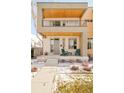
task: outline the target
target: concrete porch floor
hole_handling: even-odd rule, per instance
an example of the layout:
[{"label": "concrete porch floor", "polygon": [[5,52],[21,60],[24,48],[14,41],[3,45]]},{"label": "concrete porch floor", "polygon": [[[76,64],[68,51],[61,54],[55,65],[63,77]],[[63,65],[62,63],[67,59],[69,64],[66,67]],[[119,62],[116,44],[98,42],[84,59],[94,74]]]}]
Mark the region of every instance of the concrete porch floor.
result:
[{"label": "concrete porch floor", "polygon": [[66,56],[54,55],[46,55],[48,56],[40,55],[42,56],[38,56],[37,59],[39,59],[39,60],[43,58],[48,59],[79,59],[84,60],[82,59],[87,57],[77,56]]}]

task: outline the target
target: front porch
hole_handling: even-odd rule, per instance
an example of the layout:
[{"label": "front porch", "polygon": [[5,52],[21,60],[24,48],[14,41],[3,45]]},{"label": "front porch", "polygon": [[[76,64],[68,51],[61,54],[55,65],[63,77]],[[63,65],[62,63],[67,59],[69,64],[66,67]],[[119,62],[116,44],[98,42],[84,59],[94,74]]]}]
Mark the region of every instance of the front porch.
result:
[{"label": "front porch", "polygon": [[[35,59],[32,59],[31,64],[31,68],[35,68],[33,67],[40,69],[41,69],[45,67],[49,67],[64,68],[69,68],[70,70],[71,66],[79,66],[77,67],[83,66],[83,64],[81,64],[87,60],[88,64],[92,64],[91,65],[93,64],[93,60],[89,60],[90,58],[89,57],[85,57],[84,55],[84,57],[80,56],[61,56],[55,55],[53,56],[39,56]],[[35,76],[35,73],[32,73],[33,77]],[[39,71],[38,69],[37,71]]]},{"label": "front porch", "polygon": [[[87,35],[86,37],[87,32],[85,31],[83,32],[43,32],[42,35],[44,36],[43,41],[43,54],[46,55],[60,55],[65,56],[63,55],[67,56],[87,56]],[[67,51],[66,52],[64,55],[63,51]],[[66,54],[67,52],[67,55]]]},{"label": "front porch", "polygon": [[56,63],[56,67],[64,67],[62,66],[67,67],[68,67],[73,64],[81,65],[84,60],[88,60],[89,58],[87,56],[81,57],[83,56],[64,56],[54,55],[50,56],[50,55],[45,56],[41,55],[43,56],[39,56],[34,60],[32,60],[32,66],[35,66],[41,68],[45,66],[47,61],[50,59],[56,59],[57,63],[53,61],[53,64]]}]

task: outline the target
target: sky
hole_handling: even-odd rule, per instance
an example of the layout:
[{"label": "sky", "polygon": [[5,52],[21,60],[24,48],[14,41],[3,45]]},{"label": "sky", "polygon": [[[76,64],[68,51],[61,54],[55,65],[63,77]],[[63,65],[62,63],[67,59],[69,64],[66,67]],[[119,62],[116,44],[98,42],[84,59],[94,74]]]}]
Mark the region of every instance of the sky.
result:
[{"label": "sky", "polygon": [[36,35],[36,29],[34,25],[34,21],[32,17],[31,18],[31,33],[35,35]]},{"label": "sky", "polygon": [[[42,2],[88,2],[88,6],[91,7],[93,6],[93,0],[43,0],[45,1],[41,0],[37,0],[35,1]],[[34,21],[32,17],[31,18],[31,33],[35,35],[36,35],[36,29],[34,25]],[[35,0],[31,0],[33,1]]]}]

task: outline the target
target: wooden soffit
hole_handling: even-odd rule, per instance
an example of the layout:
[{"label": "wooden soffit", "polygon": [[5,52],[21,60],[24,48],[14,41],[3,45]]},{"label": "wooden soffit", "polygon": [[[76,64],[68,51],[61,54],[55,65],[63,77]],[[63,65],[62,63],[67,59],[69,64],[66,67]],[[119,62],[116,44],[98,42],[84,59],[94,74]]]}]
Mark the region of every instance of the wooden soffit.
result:
[{"label": "wooden soffit", "polygon": [[81,32],[43,32],[41,33],[45,36],[81,36]]},{"label": "wooden soffit", "polygon": [[80,18],[83,14],[84,13],[84,9],[43,9],[43,18]]}]

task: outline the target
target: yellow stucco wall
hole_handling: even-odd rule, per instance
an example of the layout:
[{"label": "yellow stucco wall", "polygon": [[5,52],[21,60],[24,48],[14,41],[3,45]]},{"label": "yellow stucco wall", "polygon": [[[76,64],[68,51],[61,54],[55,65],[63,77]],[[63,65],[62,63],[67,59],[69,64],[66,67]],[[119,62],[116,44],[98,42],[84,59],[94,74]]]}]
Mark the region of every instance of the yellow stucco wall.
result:
[{"label": "yellow stucco wall", "polygon": [[[91,6],[90,8],[89,8],[84,12],[86,13],[82,16],[81,20],[93,20],[93,10]],[[93,22],[88,22],[87,25],[87,32],[88,38],[93,38]],[[89,54],[93,55],[93,49],[88,49],[87,51],[89,56]]]}]

